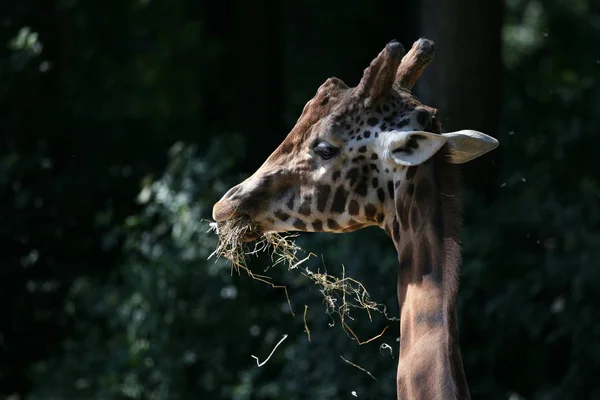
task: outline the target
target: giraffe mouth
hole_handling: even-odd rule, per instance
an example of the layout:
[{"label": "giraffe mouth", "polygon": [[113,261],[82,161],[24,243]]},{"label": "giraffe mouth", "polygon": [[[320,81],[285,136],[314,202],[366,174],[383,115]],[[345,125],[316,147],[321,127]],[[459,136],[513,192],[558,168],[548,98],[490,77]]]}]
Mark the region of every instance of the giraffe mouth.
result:
[{"label": "giraffe mouth", "polygon": [[221,239],[230,242],[235,242],[246,243],[255,241],[261,237],[264,233],[260,226],[247,215],[241,215],[241,216],[230,219],[224,221],[214,222],[210,224],[211,228]]}]

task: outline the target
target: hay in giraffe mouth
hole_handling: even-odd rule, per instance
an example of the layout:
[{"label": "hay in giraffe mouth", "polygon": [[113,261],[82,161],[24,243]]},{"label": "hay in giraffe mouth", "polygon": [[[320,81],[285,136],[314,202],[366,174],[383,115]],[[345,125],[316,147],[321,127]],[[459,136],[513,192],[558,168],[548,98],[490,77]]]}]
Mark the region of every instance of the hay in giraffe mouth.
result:
[{"label": "hay in giraffe mouth", "polygon": [[[321,293],[329,315],[337,314],[346,333],[360,344],[367,343],[358,339],[347,322],[352,309],[362,309],[366,311],[370,320],[372,311],[380,313],[388,320],[398,320],[388,315],[385,305],[372,301],[369,294],[363,284],[353,278],[345,276],[345,271],[340,279],[327,273],[314,272],[306,268],[301,269],[297,267],[316,254],[310,253],[304,258],[300,259],[298,253],[308,253],[292,241],[299,233],[281,233],[261,230],[259,225],[247,216],[242,216],[227,221],[210,223],[211,230],[218,235],[217,247],[210,257],[223,257],[230,261],[233,269],[239,273],[242,269],[252,278],[267,284],[274,288],[285,289],[286,297],[293,316],[294,314],[287,291],[287,286],[273,284],[270,276],[254,274],[247,265],[246,256],[266,252],[270,255],[271,263],[265,271],[279,264],[284,264],[290,270],[297,270],[319,287]],[[367,342],[381,336],[381,334],[367,341]]]},{"label": "hay in giraffe mouth", "polygon": [[299,261],[297,257],[297,252],[301,250],[291,239],[297,236],[297,234],[285,234],[269,231],[263,231],[257,223],[247,216],[241,216],[222,222],[214,222],[210,224],[211,228],[218,236],[218,242],[216,250],[210,256],[223,257],[230,261],[238,273],[240,269],[245,270],[252,275],[246,264],[246,255],[255,255],[261,252],[269,252],[274,265],[284,262],[292,269],[299,265]]},{"label": "hay in giraffe mouth", "polygon": [[257,240],[263,233],[257,223],[247,216],[243,215],[238,217],[221,222],[215,222],[211,223],[211,227],[215,232],[218,235],[220,243],[232,245],[238,245],[238,242],[243,243],[251,242]]}]

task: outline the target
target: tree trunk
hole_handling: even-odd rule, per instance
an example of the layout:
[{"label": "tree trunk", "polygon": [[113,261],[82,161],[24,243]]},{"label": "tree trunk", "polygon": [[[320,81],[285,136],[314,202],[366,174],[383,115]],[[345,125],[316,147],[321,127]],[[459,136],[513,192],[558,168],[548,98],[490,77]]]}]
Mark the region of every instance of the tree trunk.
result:
[{"label": "tree trunk", "polygon": [[[497,137],[501,106],[501,34],[503,15],[503,0],[422,0],[420,14],[420,34],[424,37],[433,40],[436,45],[435,59],[425,71],[415,90],[420,99],[425,103],[438,109],[444,131],[464,129],[474,129]],[[469,185],[488,196],[492,196],[494,191],[489,184],[493,175],[496,154],[493,152],[464,166],[463,172]]]}]

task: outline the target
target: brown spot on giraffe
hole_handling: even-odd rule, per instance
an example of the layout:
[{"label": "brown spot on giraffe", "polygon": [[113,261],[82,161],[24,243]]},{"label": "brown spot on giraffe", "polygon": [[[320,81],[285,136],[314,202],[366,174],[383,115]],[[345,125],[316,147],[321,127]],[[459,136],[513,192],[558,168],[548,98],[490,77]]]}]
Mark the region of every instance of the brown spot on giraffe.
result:
[{"label": "brown spot on giraffe", "polygon": [[379,187],[378,189],[377,187],[377,195],[378,199],[382,204],[385,200],[385,192],[383,188]]},{"label": "brown spot on giraffe", "polygon": [[298,213],[302,214],[303,216],[307,216],[311,214],[312,212],[312,207],[311,203],[312,199],[311,197],[308,197],[304,199],[303,200],[299,209],[298,208]]},{"label": "brown spot on giraffe", "polygon": [[318,220],[316,220],[312,222],[312,226],[314,231],[319,232],[319,231],[323,231],[323,225],[322,221]]},{"label": "brown spot on giraffe", "polygon": [[337,78],[329,78],[306,105],[296,124],[280,145],[252,176],[227,192],[213,208],[213,218],[219,223],[241,216],[251,218],[261,231],[315,231],[346,232],[375,225],[385,230],[394,242],[398,256],[398,300],[400,308],[400,345],[397,378],[397,397],[410,400],[449,399],[466,399],[470,397],[462,365],[456,319],[457,278],[460,255],[458,244],[460,209],[455,165],[472,160],[497,146],[497,141],[482,133],[468,130],[442,134],[436,110],[420,103],[410,90],[430,58],[432,43],[421,38],[403,59],[404,50],[399,43],[391,41],[371,63],[356,87],[351,88]]},{"label": "brown spot on giraffe", "polygon": [[354,199],[349,202],[348,209],[350,215],[358,215],[360,211],[359,203],[355,200]]},{"label": "brown spot on giraffe", "polygon": [[301,230],[306,230],[306,223],[300,220],[296,219],[293,224],[296,229]]},{"label": "brown spot on giraffe", "polygon": [[375,216],[377,212],[377,208],[375,205],[371,204],[368,204],[364,206],[364,210],[365,216],[369,221],[375,220]]},{"label": "brown spot on giraffe", "polygon": [[328,200],[331,192],[331,185],[320,184],[318,185],[317,186],[317,210],[322,213],[326,210]]}]

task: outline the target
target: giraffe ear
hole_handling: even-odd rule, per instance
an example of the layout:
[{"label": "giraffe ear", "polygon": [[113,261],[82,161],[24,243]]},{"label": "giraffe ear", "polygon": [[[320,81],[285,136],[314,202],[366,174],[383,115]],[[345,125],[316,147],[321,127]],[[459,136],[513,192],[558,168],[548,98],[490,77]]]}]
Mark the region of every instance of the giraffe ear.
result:
[{"label": "giraffe ear", "polygon": [[433,156],[446,142],[447,138],[441,135],[422,131],[390,131],[383,135],[383,142],[385,158],[393,164],[405,166],[415,166],[423,163]]},{"label": "giraffe ear", "polygon": [[461,130],[461,131],[445,133],[443,135],[447,140],[450,155],[449,162],[456,164],[461,164],[472,160],[496,148],[499,144],[498,140],[492,137],[480,132],[472,130]]}]

